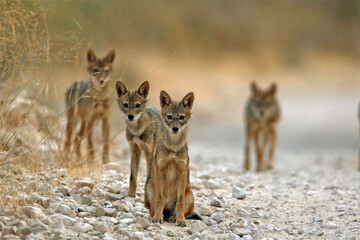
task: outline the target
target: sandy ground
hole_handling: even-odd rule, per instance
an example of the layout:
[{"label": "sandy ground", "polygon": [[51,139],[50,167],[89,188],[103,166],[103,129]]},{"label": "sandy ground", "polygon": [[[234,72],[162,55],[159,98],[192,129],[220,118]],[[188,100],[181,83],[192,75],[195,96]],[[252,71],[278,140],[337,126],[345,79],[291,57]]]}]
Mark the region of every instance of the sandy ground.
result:
[{"label": "sandy ground", "polygon": [[[282,154],[275,170],[262,173],[241,171],[241,164],[232,161],[231,154],[236,155],[235,151],[210,148],[194,144],[190,146],[191,168],[191,178],[195,199],[195,210],[203,217],[202,221],[188,220],[185,229],[172,223],[156,224],[150,222],[148,212],[143,205],[145,167],[143,163],[139,177],[139,184],[136,198],[125,198],[128,184],[129,168],[129,157],[126,150],[113,150],[112,163],[104,166],[100,177],[85,178],[71,177],[63,169],[22,176],[11,176],[11,183],[20,185],[23,190],[18,196],[18,200],[28,203],[14,211],[10,203],[0,211],[1,239],[185,239],[343,239],[359,239],[360,227],[360,174],[354,170],[351,158],[313,158],[317,155],[289,154]],[[279,168],[301,159],[301,163],[291,166],[292,170]],[[6,172],[2,172],[2,180],[10,178]]]}]

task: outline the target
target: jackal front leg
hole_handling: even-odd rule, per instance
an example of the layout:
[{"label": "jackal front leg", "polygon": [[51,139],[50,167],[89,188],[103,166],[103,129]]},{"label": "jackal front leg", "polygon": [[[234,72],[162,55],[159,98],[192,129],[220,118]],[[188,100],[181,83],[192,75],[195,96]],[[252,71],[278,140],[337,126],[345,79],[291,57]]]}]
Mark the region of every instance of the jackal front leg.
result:
[{"label": "jackal front leg", "polygon": [[104,117],[103,119],[102,132],[104,144],[103,152],[103,156],[102,161],[103,159],[103,164],[109,163],[109,154],[110,130],[110,125],[108,117]]},{"label": "jackal front leg", "polygon": [[265,167],[263,155],[263,147],[260,141],[261,130],[257,130],[255,134],[255,143],[256,147],[257,163],[257,171],[263,171]]},{"label": "jackal front leg", "polygon": [[163,197],[163,181],[164,181],[163,177],[163,173],[162,169],[159,169],[159,166],[155,166],[154,176],[155,196],[154,211],[154,215],[152,219],[152,222],[158,222],[162,223],[163,221],[164,200]]},{"label": "jackal front leg", "polygon": [[94,124],[96,119],[94,115],[93,117],[91,117],[87,125],[86,136],[87,134],[88,148],[88,156],[92,161],[94,157],[94,150],[93,146],[92,135]]},{"label": "jackal front leg", "polygon": [[359,143],[359,147],[358,160],[358,171],[360,171],[360,145]]},{"label": "jackal front leg", "polygon": [[81,126],[79,131],[76,137],[75,142],[75,150],[78,158],[81,158],[81,143],[83,139],[85,133],[86,127],[86,120],[82,120],[81,122]]},{"label": "jackal front leg", "polygon": [[185,194],[186,190],[187,178],[187,167],[185,167],[189,165],[186,164],[186,166],[179,166],[178,168],[178,172],[177,191],[177,195],[176,214],[176,221],[177,225],[182,226],[186,226],[185,215],[185,199],[186,195]]},{"label": "jackal front leg", "polygon": [[269,157],[269,161],[266,168],[271,169],[274,167],[274,159],[276,147],[277,141],[277,137],[275,128],[271,128],[270,131],[270,148]]},{"label": "jackal front leg", "polygon": [[66,139],[64,147],[64,151],[67,158],[68,155],[71,147],[72,131],[73,133],[74,123],[72,120],[68,120],[66,128]]},{"label": "jackal front leg", "polygon": [[251,143],[253,136],[253,132],[251,128],[249,127],[248,126],[246,130],[247,134],[246,136],[245,151],[244,168],[246,170],[250,170],[250,157]]},{"label": "jackal front leg", "polygon": [[139,166],[141,154],[141,151],[139,147],[134,143],[130,143],[131,157],[131,171],[129,183],[128,197],[135,197],[137,185],[137,179]]}]

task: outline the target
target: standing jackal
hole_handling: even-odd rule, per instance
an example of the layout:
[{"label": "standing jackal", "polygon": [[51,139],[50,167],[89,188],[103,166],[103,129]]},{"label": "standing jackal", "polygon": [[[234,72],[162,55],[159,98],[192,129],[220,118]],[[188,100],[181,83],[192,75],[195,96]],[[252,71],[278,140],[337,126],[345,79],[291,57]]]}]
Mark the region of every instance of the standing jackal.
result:
[{"label": "standing jackal", "polygon": [[65,153],[68,154],[72,141],[72,134],[75,128],[78,118],[81,122],[81,125],[74,142],[74,147],[78,157],[81,157],[80,145],[82,140],[86,135],[88,142],[88,150],[90,158],[94,158],[94,152],[92,138],[93,127],[96,120],[101,119],[102,121],[102,132],[104,144],[102,159],[104,164],[109,162],[109,148],[110,126],[110,120],[112,97],[112,92],[113,88],[110,84],[108,77],[112,69],[112,65],[115,55],[115,51],[110,51],[106,57],[102,58],[97,58],[92,50],[88,50],[87,54],[89,78],[86,80],[74,83],[66,92],[66,103],[67,123],[65,149]]},{"label": "standing jackal", "polygon": [[[360,105],[359,103],[358,110],[358,114],[359,128],[359,137],[360,135]],[[360,171],[360,143],[359,145],[359,149],[358,152],[359,150],[358,155],[358,171]]]},{"label": "standing jackal", "polygon": [[[276,127],[280,117],[280,109],[276,97],[276,92],[277,88],[276,84],[272,84],[267,90],[263,90],[258,87],[256,83],[252,83],[251,86],[252,93],[246,105],[246,133],[245,156],[244,168],[249,171],[250,167],[250,146],[253,139],[255,142],[257,161],[257,171],[261,171],[266,169],[270,169],[274,167],[274,157],[277,140]],[[267,160],[265,157],[266,147],[270,144],[269,155]]]},{"label": "standing jackal", "polygon": [[117,80],[116,84],[116,88],[118,96],[118,102],[120,110],[123,112],[126,122],[126,137],[130,147],[131,153],[131,170],[128,197],[135,197],[137,182],[138,171],[140,162],[141,152],[142,150],[145,154],[147,165],[147,181],[150,176],[150,171],[159,139],[161,134],[160,130],[161,126],[159,109],[157,107],[151,106],[146,107],[148,93],[149,91],[149,83],[146,81],[139,87],[137,91],[131,91],[126,88],[124,84]]},{"label": "standing jackal", "polygon": [[160,95],[161,111],[161,116],[162,126],[160,140],[157,149],[154,162],[152,165],[151,176],[146,185],[145,192],[145,207],[149,209],[150,216],[154,222],[162,222],[164,218],[170,221],[174,221],[181,226],[186,226],[185,218],[202,219],[196,214],[194,214],[194,197],[191,189],[190,180],[189,160],[186,136],[189,122],[191,118],[194,99],[194,95],[192,92],[187,94],[181,102],[173,102],[168,94],[163,90]]}]

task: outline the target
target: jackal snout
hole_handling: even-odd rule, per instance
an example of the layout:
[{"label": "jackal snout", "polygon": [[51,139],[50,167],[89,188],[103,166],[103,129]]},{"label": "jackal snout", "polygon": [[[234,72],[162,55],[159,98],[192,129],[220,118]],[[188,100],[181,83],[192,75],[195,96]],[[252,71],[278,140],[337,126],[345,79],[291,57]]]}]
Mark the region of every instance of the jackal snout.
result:
[{"label": "jackal snout", "polygon": [[118,97],[118,104],[120,109],[124,115],[125,119],[128,121],[134,121],[138,120],[141,115],[146,108],[147,99],[146,99],[149,92],[149,85],[148,81],[144,82],[138,89],[137,91],[129,91],[124,84],[117,80],[116,85],[116,89]]},{"label": "jackal snout", "polygon": [[264,90],[263,90],[258,87],[256,83],[252,83],[251,86],[252,94],[251,98],[253,103],[251,106],[254,117],[259,120],[264,120],[270,118],[274,113],[277,109],[276,108],[276,100],[275,95],[277,90],[277,86],[273,83],[268,89]]},{"label": "jackal snout", "polygon": [[90,49],[89,49],[87,53],[88,64],[88,71],[91,77],[91,80],[95,83],[101,85],[103,85],[108,81],[108,77],[112,69],[112,64],[115,57],[115,53],[112,49],[104,58],[97,58],[94,52]]},{"label": "jackal snout", "polygon": [[187,128],[188,123],[191,117],[191,110],[194,100],[194,94],[191,92],[184,97],[181,102],[172,102],[170,97],[165,91],[161,91],[160,98],[160,102],[162,110],[161,113],[161,117],[166,127],[171,130],[171,133],[176,134]]}]

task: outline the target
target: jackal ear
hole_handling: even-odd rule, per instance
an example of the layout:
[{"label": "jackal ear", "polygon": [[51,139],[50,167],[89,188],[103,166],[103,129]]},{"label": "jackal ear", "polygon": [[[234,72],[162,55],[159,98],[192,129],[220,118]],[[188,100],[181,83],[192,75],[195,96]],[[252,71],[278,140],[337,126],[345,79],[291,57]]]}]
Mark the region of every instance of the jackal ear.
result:
[{"label": "jackal ear", "polygon": [[276,83],[272,83],[272,84],[269,88],[268,93],[273,96],[276,94],[277,90],[277,84]]},{"label": "jackal ear", "polygon": [[191,92],[189,93],[183,98],[182,102],[183,106],[188,108],[191,109],[193,105],[194,99],[194,94],[195,93]]},{"label": "jackal ear", "polygon": [[88,62],[95,62],[96,60],[96,56],[94,52],[90,49],[89,49],[87,53],[87,56]]},{"label": "jackal ear", "polygon": [[107,55],[105,58],[105,59],[108,63],[112,63],[114,61],[115,55],[115,51],[113,50],[111,50]]},{"label": "jackal ear", "polygon": [[149,91],[149,83],[150,82],[146,81],[145,82],[141,84],[141,85],[138,89],[138,91],[137,91],[139,95],[145,97],[143,98],[147,98]]},{"label": "jackal ear", "polygon": [[127,89],[125,85],[119,81],[117,81],[116,84],[116,89],[118,97],[120,97],[124,95],[127,91]]},{"label": "jackal ear", "polygon": [[160,96],[160,104],[162,108],[166,106],[169,106],[171,102],[171,98],[170,97],[165,91],[161,91]]},{"label": "jackal ear", "polygon": [[253,83],[252,81],[250,85],[251,91],[254,95],[255,95],[259,93],[259,89],[256,83],[253,81]]}]

